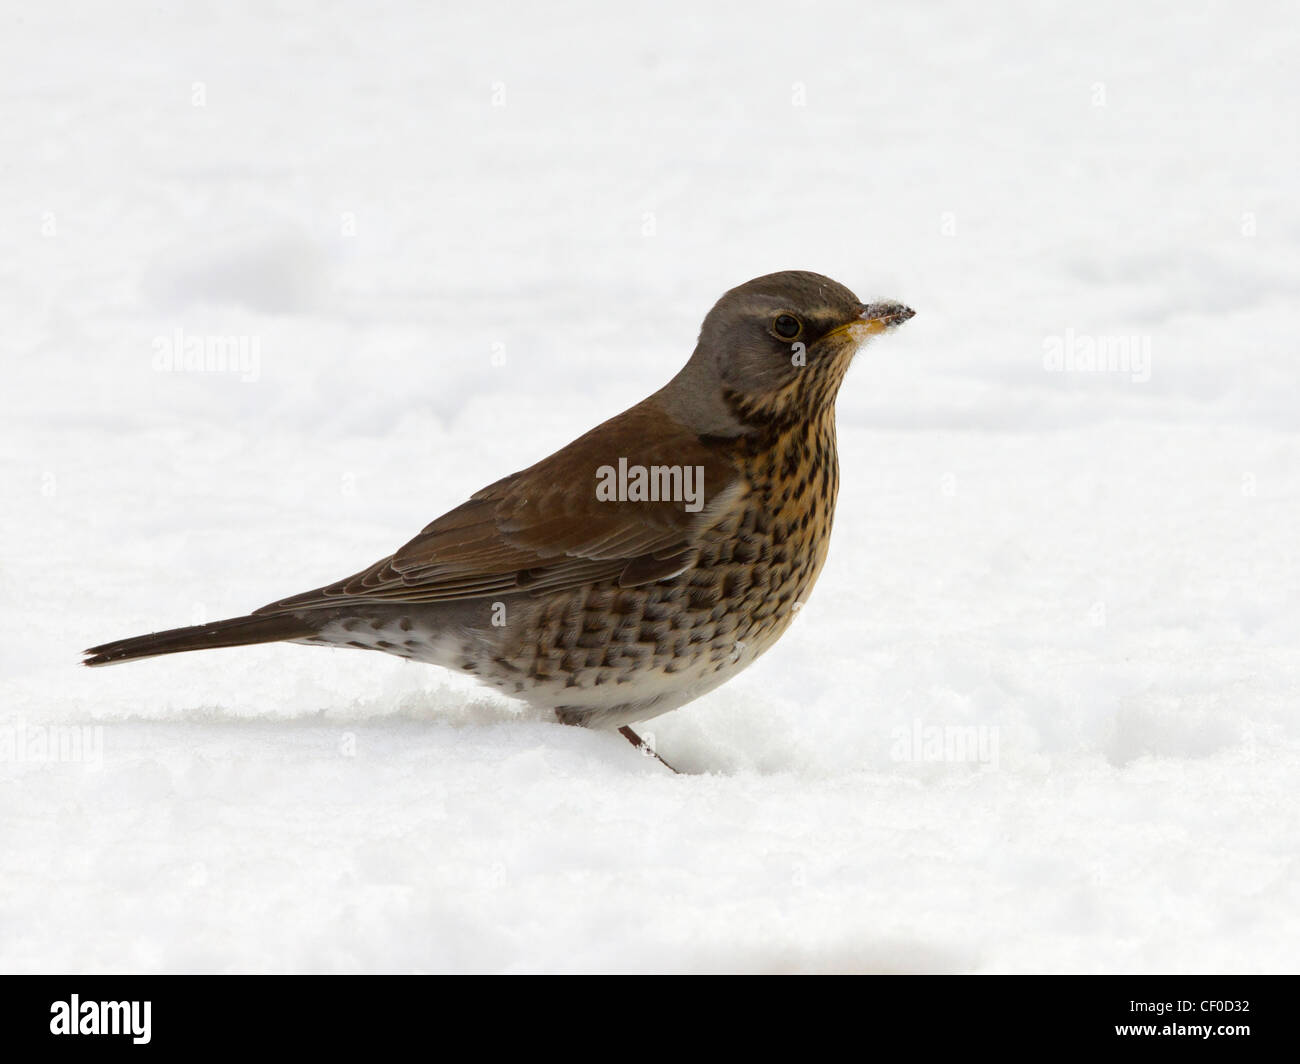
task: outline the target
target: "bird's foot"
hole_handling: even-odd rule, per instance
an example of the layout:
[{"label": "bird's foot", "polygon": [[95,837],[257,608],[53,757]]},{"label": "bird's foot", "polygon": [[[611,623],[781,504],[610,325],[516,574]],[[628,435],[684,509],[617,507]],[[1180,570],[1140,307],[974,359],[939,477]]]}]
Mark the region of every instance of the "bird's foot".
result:
[{"label": "bird's foot", "polygon": [[652,757],[675,774],[681,774],[672,765],[667,762],[651,747],[629,726],[619,728],[619,732],[643,754]]}]

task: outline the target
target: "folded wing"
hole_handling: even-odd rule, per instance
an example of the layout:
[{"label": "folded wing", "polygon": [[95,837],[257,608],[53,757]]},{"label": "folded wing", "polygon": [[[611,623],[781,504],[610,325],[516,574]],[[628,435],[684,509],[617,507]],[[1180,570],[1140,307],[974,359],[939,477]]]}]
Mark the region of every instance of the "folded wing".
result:
[{"label": "folded wing", "polygon": [[[463,504],[434,521],[395,554],[342,581],[264,606],[257,614],[372,603],[429,603],[528,592],[555,591],[615,577],[626,587],[668,579],[693,565],[700,537],[738,503],[744,491],[735,467],[718,445],[676,425],[651,397],[533,466],[486,487]],[[688,509],[684,498],[655,501],[603,500],[596,495],[601,466],[617,469],[622,458],[629,467],[689,467],[701,479],[701,507]]]}]

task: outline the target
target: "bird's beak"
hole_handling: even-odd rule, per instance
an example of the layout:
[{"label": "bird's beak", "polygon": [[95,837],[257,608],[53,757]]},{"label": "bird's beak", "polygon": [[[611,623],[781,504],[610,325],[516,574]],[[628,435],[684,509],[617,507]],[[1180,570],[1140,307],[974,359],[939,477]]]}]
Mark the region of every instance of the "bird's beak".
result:
[{"label": "bird's beak", "polygon": [[912,318],[916,312],[899,302],[889,301],[880,301],[864,305],[858,318],[849,324],[847,329],[855,339],[863,340],[884,332]]}]

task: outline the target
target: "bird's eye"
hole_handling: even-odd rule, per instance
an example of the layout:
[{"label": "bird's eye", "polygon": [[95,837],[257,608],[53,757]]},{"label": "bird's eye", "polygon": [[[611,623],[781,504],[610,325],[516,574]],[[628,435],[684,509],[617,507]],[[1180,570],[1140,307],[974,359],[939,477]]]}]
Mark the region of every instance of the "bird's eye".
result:
[{"label": "bird's eye", "polygon": [[802,332],[802,325],[798,319],[788,314],[781,314],[772,322],[772,329],[775,334],[787,340],[794,340]]}]

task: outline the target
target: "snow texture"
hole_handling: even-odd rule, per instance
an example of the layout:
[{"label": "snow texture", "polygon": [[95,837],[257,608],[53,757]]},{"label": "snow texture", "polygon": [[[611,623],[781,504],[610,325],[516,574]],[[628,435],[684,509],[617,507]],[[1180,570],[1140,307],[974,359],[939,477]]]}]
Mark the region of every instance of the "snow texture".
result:
[{"label": "snow texture", "polygon": [[[1295,971],[1300,950],[1300,574],[1300,394],[1295,371],[1300,238],[1297,21],[1286,3],[1092,4],[703,5],[673,2],[633,16],[616,5],[26,5],[0,35],[0,197],[4,542],[0,563],[0,969],[23,971]],[[779,646],[730,685],[647,726],[676,777],[614,735],[562,727],[449,673],[376,654],[286,646],[208,652],[91,671],[77,666],[79,649],[105,640],[235,614],[361,569],[486,483],[534,461],[663,384],[689,356],[702,315],[727,287],[787,267],[819,270],[870,298],[901,298],[918,316],[859,355],[839,400],[842,489],[830,560],[809,603]],[[199,344],[211,369],[185,365]]]}]

